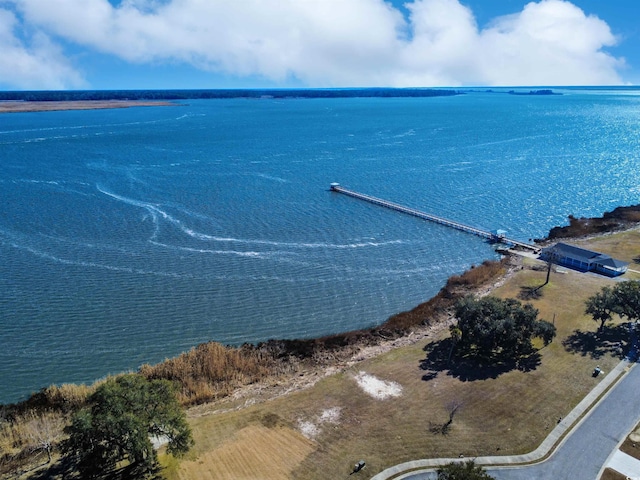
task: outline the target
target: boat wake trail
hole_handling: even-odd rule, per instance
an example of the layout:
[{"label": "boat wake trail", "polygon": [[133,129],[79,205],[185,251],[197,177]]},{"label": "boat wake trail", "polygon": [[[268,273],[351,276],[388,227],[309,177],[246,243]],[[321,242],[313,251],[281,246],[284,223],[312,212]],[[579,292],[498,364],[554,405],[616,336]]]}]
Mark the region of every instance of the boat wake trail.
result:
[{"label": "boat wake trail", "polygon": [[[243,245],[251,247],[280,248],[296,250],[309,249],[334,249],[338,250],[380,247],[403,244],[405,240],[395,240],[379,241],[369,240],[338,244],[323,242],[291,242],[271,240],[237,238],[201,232],[194,229],[187,225],[181,220],[170,214],[161,204],[142,201],[123,196],[110,191],[97,184],[96,188],[99,192],[123,203],[146,210],[154,225],[154,230],[148,241],[165,248],[170,246],[159,240],[162,222],[166,222],[181,232],[187,237],[205,243],[215,243]],[[191,252],[230,254],[235,254],[247,257],[263,257],[267,255],[272,255],[276,252],[269,250],[265,252],[246,251],[240,252],[205,248],[201,249],[171,245],[176,248],[189,248]],[[213,219],[200,214],[189,212],[181,207],[173,207],[190,217],[211,220]]]}]

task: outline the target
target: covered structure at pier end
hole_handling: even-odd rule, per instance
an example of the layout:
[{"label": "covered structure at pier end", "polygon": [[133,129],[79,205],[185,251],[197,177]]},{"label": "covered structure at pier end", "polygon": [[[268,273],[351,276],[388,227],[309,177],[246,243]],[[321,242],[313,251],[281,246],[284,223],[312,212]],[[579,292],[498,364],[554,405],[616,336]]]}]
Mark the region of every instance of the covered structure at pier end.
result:
[{"label": "covered structure at pier end", "polygon": [[554,263],[584,272],[591,271],[608,276],[618,276],[624,274],[627,270],[629,263],[621,260],[615,259],[608,255],[563,243],[558,243],[552,246],[543,248],[539,258],[546,261],[551,261]]}]

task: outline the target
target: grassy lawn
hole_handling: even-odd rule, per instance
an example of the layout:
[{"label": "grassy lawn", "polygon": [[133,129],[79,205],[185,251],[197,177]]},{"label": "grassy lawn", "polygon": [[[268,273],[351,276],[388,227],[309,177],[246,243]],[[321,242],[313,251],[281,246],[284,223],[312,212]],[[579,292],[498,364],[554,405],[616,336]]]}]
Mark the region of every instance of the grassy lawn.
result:
[{"label": "grassy lawn", "polygon": [[[607,373],[620,359],[616,346],[627,341],[624,328],[611,328],[601,335],[596,333],[598,324],[584,314],[584,300],[613,280],[563,269],[564,273],[552,273],[550,283],[542,288],[542,296],[530,302],[540,311],[540,317],[555,323],[558,335],[552,344],[540,350],[540,363],[528,371],[514,370],[502,372],[485,369],[466,371],[425,368],[428,351],[446,336],[446,328],[417,344],[400,348],[345,369],[316,383],[313,387],[242,409],[231,401],[215,407],[228,412],[191,417],[190,421],[197,445],[186,459],[169,465],[167,476],[171,479],[201,478],[206,479],[327,479],[349,475],[356,461],[365,460],[367,478],[392,465],[421,458],[519,454],[534,450],[555,425],[559,417],[564,417],[601,378],[593,378],[591,372],[597,363]],[[640,235],[637,231],[605,236],[585,245],[628,261],[640,256]],[[534,287],[544,283],[546,272],[538,262],[527,260],[521,269],[492,294],[518,298],[524,287]],[[366,393],[356,379],[361,371],[402,389],[399,395],[379,400]],[[447,407],[452,402],[460,404],[447,435],[435,431],[450,418]]]},{"label": "grassy lawn", "polygon": [[640,261],[640,229],[636,229],[616,234],[604,235],[587,240],[572,242],[570,243],[591,248],[596,251],[607,254],[624,261],[629,262],[629,271],[625,274],[625,278],[632,279],[640,279]]}]

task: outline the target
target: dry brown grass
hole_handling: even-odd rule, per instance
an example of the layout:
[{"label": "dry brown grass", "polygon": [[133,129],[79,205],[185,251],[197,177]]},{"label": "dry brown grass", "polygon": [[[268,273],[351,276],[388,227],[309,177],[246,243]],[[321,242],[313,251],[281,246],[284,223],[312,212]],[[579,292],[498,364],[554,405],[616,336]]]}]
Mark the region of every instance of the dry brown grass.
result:
[{"label": "dry brown grass", "polygon": [[[314,444],[293,428],[279,425],[267,425],[256,423],[240,429],[225,441],[194,459],[182,462],[175,478],[182,480],[202,479],[211,480],[239,480],[244,479],[281,480],[288,479],[296,468],[315,448]],[[261,472],[258,478],[256,472]]]},{"label": "dry brown grass", "polygon": [[26,400],[17,404],[5,406],[0,413],[2,418],[20,415],[30,411],[50,411],[54,410],[66,413],[77,409],[85,404],[87,399],[105,379],[100,379],[91,385],[79,384],[63,384],[59,386],[54,385],[44,388],[33,394]]},{"label": "dry brown grass", "polygon": [[[568,271],[552,274],[550,283],[543,288],[541,297],[531,302],[540,312],[541,317],[554,322],[557,328],[557,337],[552,344],[540,350],[541,362],[533,371],[475,372],[471,376],[455,375],[445,369],[433,377],[422,378],[426,372],[419,367],[426,356],[423,343],[399,348],[381,356],[359,363],[321,381],[311,388],[250,407],[223,413],[225,407],[236,408],[238,403],[218,404],[221,413],[190,419],[199,440],[206,431],[207,441],[198,440],[189,468],[199,464],[200,468],[188,473],[206,479],[216,467],[209,461],[212,450],[216,452],[216,462],[233,464],[233,449],[239,432],[249,428],[262,428],[264,418],[276,419],[283,430],[299,428],[300,422],[312,422],[319,428],[311,450],[286,477],[275,478],[313,479],[338,478],[349,474],[355,462],[363,458],[367,463],[367,477],[392,465],[419,458],[448,457],[523,453],[534,450],[555,425],[559,416],[565,416],[598,381],[590,373],[597,362],[606,372],[620,360],[612,350],[595,347],[583,338],[591,338],[599,325],[584,314],[584,300],[612,280]],[[403,388],[403,395],[397,399],[377,400],[364,393],[353,378],[361,370],[382,379],[399,383]],[[532,269],[526,265],[493,294],[503,297],[516,297],[523,286],[538,286],[545,282],[546,271]],[[248,477],[261,478],[270,474],[267,467],[261,468],[261,442],[248,443],[243,457],[251,469],[241,471]],[[445,423],[448,418],[447,404],[454,400],[462,404],[447,435],[433,434],[433,426]],[[323,423],[319,420],[327,409],[340,409],[338,423]],[[186,478],[184,468],[178,465],[169,478]],[[430,340],[436,342],[447,335],[445,329]]]},{"label": "dry brown grass", "polygon": [[19,477],[15,472],[38,470],[49,462],[50,453],[55,459],[60,441],[65,437],[63,430],[71,413],[85,405],[88,398],[105,379],[101,379],[91,385],[75,384],[52,385],[34,394],[26,401],[18,404],[5,406],[0,412],[0,479],[4,473],[14,478],[29,478],[28,474]]},{"label": "dry brown grass", "polygon": [[640,460],[640,424],[637,424],[633,432],[629,435],[621,445],[620,450],[629,455],[635,458]]},{"label": "dry brown grass", "polygon": [[179,356],[156,365],[143,365],[140,370],[141,374],[150,379],[162,378],[177,382],[180,388],[179,393],[179,399],[182,404],[189,405],[200,403],[216,399],[229,394],[239,387],[282,372],[286,367],[286,362],[276,362],[276,358],[270,353],[251,347],[239,348],[227,347],[218,343],[212,342],[202,344]]},{"label": "dry brown grass", "polygon": [[477,267],[473,266],[462,275],[455,275],[449,278],[446,285],[451,288],[462,286],[479,286],[505,273],[506,268],[504,262],[486,261],[481,266]]},{"label": "dry brown grass", "polygon": [[58,443],[63,437],[63,430],[66,420],[62,413],[56,412],[40,412],[30,411],[12,419],[12,421],[4,421],[0,423],[0,478],[5,474],[16,471],[26,465],[31,465],[35,462],[41,464],[49,461],[49,455],[55,450]]},{"label": "dry brown grass", "polygon": [[612,469],[608,468],[606,468],[600,478],[600,480],[628,480],[628,477]]},{"label": "dry brown grass", "polygon": [[87,399],[104,380],[101,380],[89,386],[82,384],[63,384],[59,386],[53,385],[43,390],[44,402],[47,407],[67,412],[76,410],[86,404]]}]

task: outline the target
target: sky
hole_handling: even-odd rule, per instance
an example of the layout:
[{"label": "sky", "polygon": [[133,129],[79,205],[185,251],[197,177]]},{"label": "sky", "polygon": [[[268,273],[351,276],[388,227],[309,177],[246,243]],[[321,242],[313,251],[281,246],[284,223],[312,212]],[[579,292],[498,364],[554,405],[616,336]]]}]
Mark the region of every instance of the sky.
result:
[{"label": "sky", "polygon": [[640,0],[167,0],[0,0],[0,90],[279,88],[519,86],[610,85],[640,85]]}]

